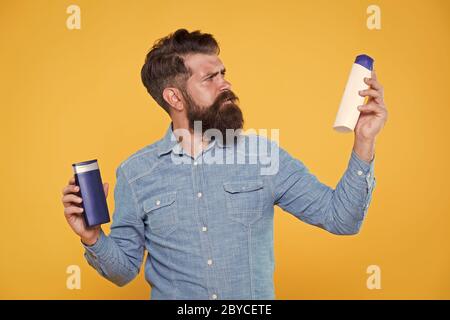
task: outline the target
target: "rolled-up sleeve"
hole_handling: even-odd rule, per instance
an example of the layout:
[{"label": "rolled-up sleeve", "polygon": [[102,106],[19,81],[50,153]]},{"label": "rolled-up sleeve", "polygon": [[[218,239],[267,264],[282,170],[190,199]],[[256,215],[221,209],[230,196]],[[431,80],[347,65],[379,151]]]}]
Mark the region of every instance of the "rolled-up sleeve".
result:
[{"label": "rolled-up sleeve", "polygon": [[375,158],[369,163],[359,158],[357,154],[352,150],[347,168],[337,185],[334,189],[320,182],[316,176],[310,172],[303,162],[290,156],[285,150],[279,147],[279,159],[280,163],[278,172],[274,176],[274,203],[306,223],[322,228],[334,234],[343,235],[349,235],[358,233],[369,208],[376,183],[376,179],[374,175],[374,164]]},{"label": "rolled-up sleeve", "polygon": [[110,234],[107,237],[102,230],[96,243],[91,246],[83,245],[85,249],[85,257],[88,263],[94,268],[104,277],[119,286],[122,286],[133,280],[138,273],[143,259],[144,249],[144,225],[138,214],[138,208],[130,186],[120,166],[116,171],[117,180],[114,194],[115,200],[115,208],[113,216],[113,221]]}]

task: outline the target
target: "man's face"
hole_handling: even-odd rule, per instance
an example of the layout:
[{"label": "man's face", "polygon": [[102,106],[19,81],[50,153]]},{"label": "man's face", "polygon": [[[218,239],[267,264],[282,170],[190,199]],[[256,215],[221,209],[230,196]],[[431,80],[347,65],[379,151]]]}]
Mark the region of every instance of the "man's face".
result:
[{"label": "man's face", "polygon": [[187,113],[191,129],[193,129],[194,121],[202,121],[202,126],[203,132],[209,129],[218,129],[226,138],[226,129],[241,129],[243,125],[243,118],[242,113],[237,104],[238,98],[231,90],[231,84],[225,78],[225,68],[217,55],[197,54],[186,56],[185,61],[186,66],[191,70],[192,74],[186,83],[186,90],[183,94],[186,103]]}]

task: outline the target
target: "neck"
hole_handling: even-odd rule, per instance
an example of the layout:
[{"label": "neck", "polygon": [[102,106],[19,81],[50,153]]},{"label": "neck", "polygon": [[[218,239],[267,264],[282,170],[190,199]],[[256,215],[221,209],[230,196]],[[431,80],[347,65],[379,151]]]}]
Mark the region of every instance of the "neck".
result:
[{"label": "neck", "polygon": [[189,123],[187,119],[184,121],[172,121],[173,127],[173,132],[179,142],[180,137],[182,138],[181,142],[181,146],[186,153],[195,159],[197,155],[203,151],[208,145],[210,141],[204,138],[202,132],[194,132],[194,130],[189,128]]}]

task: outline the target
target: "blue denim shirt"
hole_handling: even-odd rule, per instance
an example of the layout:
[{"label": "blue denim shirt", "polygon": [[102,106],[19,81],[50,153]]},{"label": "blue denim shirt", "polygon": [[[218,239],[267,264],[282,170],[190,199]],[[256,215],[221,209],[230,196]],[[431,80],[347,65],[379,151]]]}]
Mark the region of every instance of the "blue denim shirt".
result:
[{"label": "blue denim shirt", "polygon": [[[374,175],[374,160],[369,163],[360,159],[352,150],[346,171],[334,189],[320,182],[301,161],[292,157],[276,143],[257,135],[243,136],[233,144],[223,144],[214,140],[194,159],[185,153],[176,140],[170,125],[164,138],[140,150],[121,163],[117,170],[117,181],[115,189],[115,209],[109,237],[102,232],[94,245],[85,247],[85,258],[102,276],[119,286],[127,284],[138,274],[145,252],[149,252],[145,263],[145,278],[152,287],[151,299],[275,299],[273,275],[274,269],[273,234],[274,204],[303,221],[339,235],[349,235],[358,233],[369,206],[376,181]],[[216,161],[228,157],[234,157],[235,161]],[[254,161],[255,155],[262,157],[265,161]],[[269,147],[260,147],[262,142],[267,143]],[[272,169],[264,172],[271,162]],[[256,141],[259,147],[249,146]]]}]

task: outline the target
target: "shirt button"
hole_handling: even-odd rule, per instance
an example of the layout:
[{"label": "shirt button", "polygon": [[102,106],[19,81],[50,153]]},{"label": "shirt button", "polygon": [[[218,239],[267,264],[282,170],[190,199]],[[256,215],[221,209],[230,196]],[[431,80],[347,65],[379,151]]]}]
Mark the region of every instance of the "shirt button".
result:
[{"label": "shirt button", "polygon": [[195,166],[198,164],[197,161],[194,161],[193,164]]},{"label": "shirt button", "polygon": [[212,265],[212,261],[210,258],[207,262],[208,265]]},{"label": "shirt button", "polygon": [[160,204],[160,200],[157,200],[156,203],[157,206],[161,205]]},{"label": "shirt button", "polygon": [[200,198],[202,197],[202,193],[200,192],[198,192],[197,197]]},{"label": "shirt button", "polygon": [[205,232],[207,231],[207,227],[203,226],[205,227],[202,227],[202,231]]},{"label": "shirt button", "polygon": [[360,177],[363,173],[361,170],[358,170],[357,173]]},{"label": "shirt button", "polygon": [[212,294],[212,299],[216,300],[218,298],[216,294]]}]

